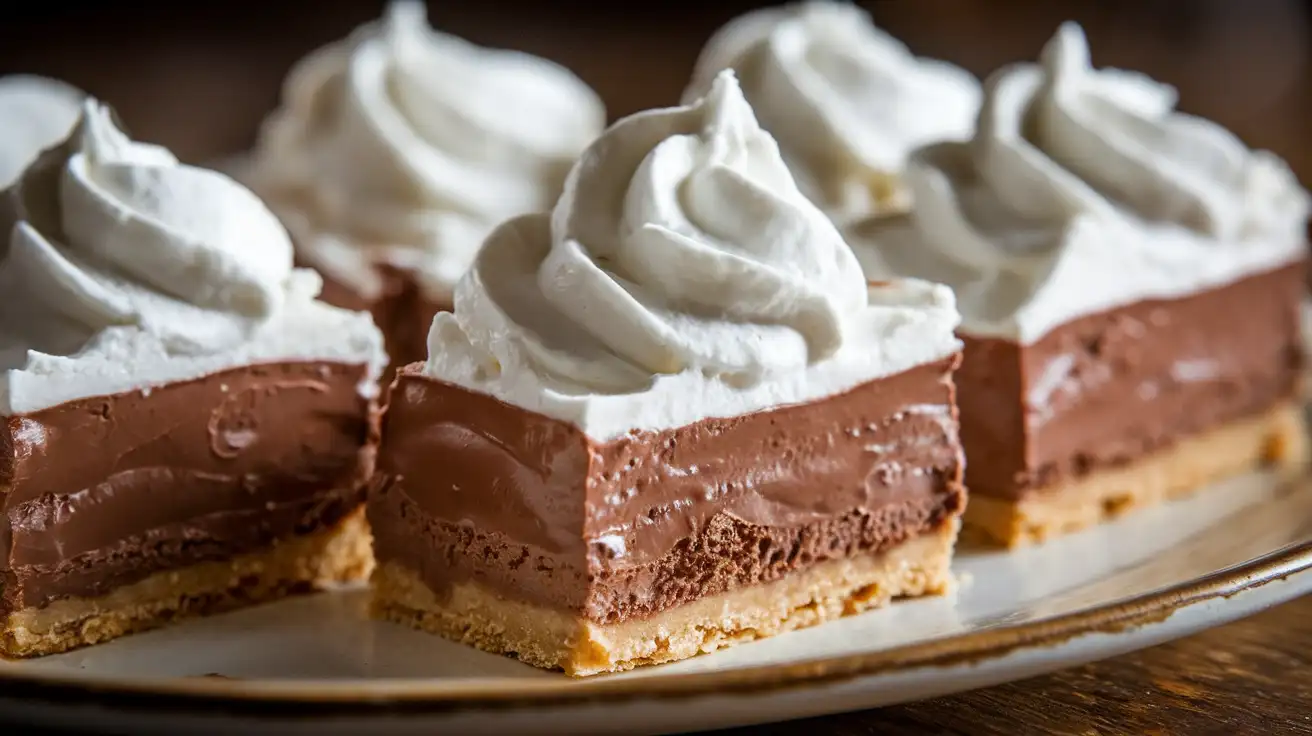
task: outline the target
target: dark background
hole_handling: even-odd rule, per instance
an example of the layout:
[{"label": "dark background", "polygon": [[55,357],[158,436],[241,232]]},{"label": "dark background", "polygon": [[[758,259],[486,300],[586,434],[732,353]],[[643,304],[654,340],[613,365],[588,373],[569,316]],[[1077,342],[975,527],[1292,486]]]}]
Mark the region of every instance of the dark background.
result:
[{"label": "dark background", "polygon": [[[302,54],[379,15],[384,4],[362,0],[234,0],[227,2],[102,2],[10,2],[0,20],[0,73],[29,72],[61,77],[114,104],[136,137],[169,145],[184,159],[199,160],[243,149],[252,143],[259,120],[276,103],[282,76]],[[1253,145],[1272,149],[1290,159],[1305,183],[1312,180],[1312,0],[888,0],[866,4],[879,23],[921,53],[953,61],[982,76],[1008,61],[1032,59],[1062,19],[1081,21],[1089,34],[1096,64],[1136,68],[1180,87],[1183,107],[1229,126]],[[546,56],[569,66],[600,92],[613,116],[676,102],[703,41],[724,21],[761,3],[721,0],[717,2],[609,2],[503,0],[430,2],[430,20],[438,27],[485,44],[519,49]]]}]

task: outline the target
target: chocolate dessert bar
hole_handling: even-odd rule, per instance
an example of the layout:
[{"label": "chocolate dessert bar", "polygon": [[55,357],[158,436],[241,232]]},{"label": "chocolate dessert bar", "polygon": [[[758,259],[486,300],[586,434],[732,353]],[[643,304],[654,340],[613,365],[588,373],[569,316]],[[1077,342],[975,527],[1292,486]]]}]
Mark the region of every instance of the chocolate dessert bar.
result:
[{"label": "chocolate dessert bar", "polygon": [[367,575],[373,560],[362,507],[377,440],[376,380],[385,362],[380,335],[367,316],[317,302],[318,276],[292,267],[292,246],[285,230],[255,196],[221,174],[180,165],[166,150],[133,142],[116,129],[107,110],[90,100],[69,140],[44,154],[6,191],[9,245],[0,262],[0,647],[9,658],[44,655],[102,641],[192,615],[216,612]]},{"label": "chocolate dessert bar", "polygon": [[949,564],[964,500],[952,372],[960,360],[956,313],[948,289],[913,280],[867,285],[852,252],[823,214],[800,193],[728,72],[702,101],[625,118],[603,135],[576,165],[554,212],[515,218],[492,233],[456,293],[455,312],[437,315],[429,339],[430,360],[402,368],[390,392],[367,514],[375,536],[374,609],[379,616],[575,676],[676,660],[877,607],[895,598],[940,593],[950,584]]},{"label": "chocolate dessert bar", "polygon": [[369,513],[382,566],[374,578],[382,614],[490,651],[512,653],[530,664],[583,675],[664,662],[862,611],[897,597],[942,592],[962,501],[960,450],[950,426],[953,358],[859,386],[849,392],[808,404],[596,442],[574,426],[423,375],[417,365],[401,371],[385,426],[380,485],[373,491]]},{"label": "chocolate dessert bar", "polygon": [[320,272],[326,281],[323,299],[340,307],[370,310],[384,333],[394,367],[425,358],[427,329],[435,312],[450,309],[453,289],[489,231],[507,217],[550,208],[571,163],[604,126],[604,107],[593,91],[568,70],[547,60],[516,52],[480,47],[429,27],[422,2],[395,0],[382,20],[361,27],[348,38],[311,53],[294,68],[286,81],[283,102],[264,127],[245,177],[276,211],[293,234],[299,262]]},{"label": "chocolate dessert bar", "polygon": [[1014,546],[1085,527],[1139,507],[1190,493],[1209,482],[1265,464],[1299,468],[1307,456],[1299,394],[1304,357],[1299,320],[1306,261],[1303,231],[1309,200],[1285,165],[1267,153],[1253,152],[1216,125],[1173,112],[1174,91],[1135,74],[1092,70],[1082,32],[1067,24],[1045,50],[1042,64],[1008,67],[990,79],[975,141],[931,146],[914,153],[908,176],[918,205],[909,218],[864,223],[848,234],[871,277],[920,277],[952,285],[963,316],[964,363],[957,377],[971,503],[965,522],[999,542]]},{"label": "chocolate dessert bar", "polygon": [[9,657],[47,654],[102,641],[188,615],[210,613],[364,576],[370,565],[369,537],[360,512],[365,481],[372,468],[369,401],[358,395],[366,367],[329,362],[281,362],[217,372],[198,379],[70,401],[46,409],[5,415],[0,437],[0,493],[6,518],[0,526],[2,590],[0,597],[0,652]]},{"label": "chocolate dessert bar", "polygon": [[1208,483],[1262,463],[1298,467],[1306,457],[1302,412],[1298,399],[1303,362],[1298,310],[1303,291],[1304,265],[1292,264],[1184,298],[1144,300],[1067,322],[1028,346],[1004,339],[963,335],[965,362],[959,374],[962,441],[971,453],[967,479],[972,495],[968,521],[999,541],[1013,545],[1081,528],[1138,507],[1186,494]]}]

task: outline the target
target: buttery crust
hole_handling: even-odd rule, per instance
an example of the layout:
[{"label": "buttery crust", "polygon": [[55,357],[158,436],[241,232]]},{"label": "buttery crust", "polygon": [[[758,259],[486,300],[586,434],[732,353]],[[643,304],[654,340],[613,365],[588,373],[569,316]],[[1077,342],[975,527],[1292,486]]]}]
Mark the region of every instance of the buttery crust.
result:
[{"label": "buttery crust", "polygon": [[1190,495],[1210,483],[1265,465],[1294,474],[1307,464],[1310,444],[1301,408],[1292,401],[1282,403],[1263,414],[1229,423],[1201,434],[1183,439],[1171,446],[1121,467],[1100,470],[1072,481],[1030,492],[1016,501],[972,494],[964,518],[968,535],[1013,548],[1033,543],[1095,525],[1134,510]]},{"label": "buttery crust", "polygon": [[180,569],[163,571],[95,598],[79,597],[59,600],[45,606],[19,610],[5,617],[0,635],[0,657],[23,658],[58,653],[157,627],[185,618],[214,614],[367,577],[373,568],[370,533],[362,509],[351,514],[332,528],[276,542],[272,548],[223,561],[207,562]]},{"label": "buttery crust", "polygon": [[607,625],[595,624],[570,613],[505,598],[474,582],[461,583],[440,598],[412,571],[396,563],[383,563],[373,574],[372,615],[458,641],[488,652],[510,655],[540,668],[562,670],[571,676],[587,676],[679,660],[883,606],[893,599],[944,593],[952,581],[949,567],[959,525],[955,518],[938,529],[883,552],[824,562],[770,583],[729,591],[644,618]]}]

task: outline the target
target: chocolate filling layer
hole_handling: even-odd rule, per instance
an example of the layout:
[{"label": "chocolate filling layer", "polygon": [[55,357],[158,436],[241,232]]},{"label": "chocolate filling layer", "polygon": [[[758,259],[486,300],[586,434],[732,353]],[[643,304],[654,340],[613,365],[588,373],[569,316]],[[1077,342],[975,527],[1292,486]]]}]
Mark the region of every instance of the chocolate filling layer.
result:
[{"label": "chocolate filling layer", "polygon": [[951,371],[959,358],[955,357],[870,383],[821,401],[726,419],[709,419],[666,432],[637,431],[608,443],[591,440],[573,425],[519,409],[492,398],[422,376],[415,365],[402,371],[390,397],[369,513],[379,562],[395,561],[417,571],[437,594],[470,579],[516,598],[573,611],[601,624],[640,617],[730,589],[767,581],[826,560],[885,549],[938,527],[960,511],[964,502]]},{"label": "chocolate filling layer", "polygon": [[0,572],[3,576],[0,612],[40,605],[61,597],[97,595],[159,571],[257,550],[280,538],[328,527],[360,505],[364,480],[372,470],[375,437],[373,410],[357,389],[365,374],[364,366],[299,362],[245,367],[153,389],[73,401],[46,410],[5,418],[0,438],[0,489],[4,515],[0,522]]},{"label": "chocolate filling layer", "polygon": [[1106,467],[1122,465],[1184,437],[1243,417],[1255,415],[1295,396],[1304,360],[1299,327],[1300,301],[1304,291],[1304,266],[1301,262],[1183,298],[1144,301],[1063,324],[1032,345],[966,335],[963,367],[957,372],[962,437],[969,459],[966,479],[970,492],[1015,499]]},{"label": "chocolate filling layer", "polygon": [[324,285],[320,298],[329,304],[354,311],[368,311],[383,334],[387,351],[392,363],[381,377],[385,385],[390,383],[395,370],[412,362],[425,360],[428,354],[427,337],[434,316],[440,311],[450,311],[451,305],[426,298],[412,272],[387,264],[379,264],[375,267],[382,282],[382,291],[376,299],[368,299],[353,289],[324,275]]}]

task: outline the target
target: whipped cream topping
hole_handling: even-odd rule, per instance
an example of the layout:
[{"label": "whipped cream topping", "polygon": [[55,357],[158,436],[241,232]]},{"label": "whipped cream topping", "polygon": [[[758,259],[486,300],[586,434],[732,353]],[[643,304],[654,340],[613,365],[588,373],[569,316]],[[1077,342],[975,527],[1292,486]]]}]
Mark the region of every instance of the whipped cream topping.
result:
[{"label": "whipped cream topping", "polygon": [[8,187],[13,181],[37,156],[44,149],[61,141],[76,123],[83,94],[74,87],[57,80],[31,75],[11,75],[0,77],[0,130],[5,131],[0,137],[0,188]]},{"label": "whipped cream topping", "polygon": [[1303,259],[1309,198],[1286,165],[1269,152],[1249,150],[1238,138],[1214,123],[1174,111],[1175,91],[1140,74],[1091,66],[1086,39],[1077,24],[1065,23],[1043,51],[1040,63],[1006,67],[989,79],[976,135],[969,143],[943,143],[921,149],[912,156],[907,176],[916,204],[909,217],[855,223],[847,234],[870,277],[916,276],[953,286],[967,332],[1032,342],[1060,324],[1085,315],[1150,298],[1174,298],[1221,285]]},{"label": "whipped cream topping", "polygon": [[382,284],[372,265],[385,262],[414,272],[429,297],[446,302],[491,227],[511,216],[548,209],[554,203],[571,163],[605,125],[604,107],[593,91],[565,68],[528,54],[479,47],[428,27],[421,2],[394,1],[382,21],[362,27],[348,39],[315,52],[298,64],[285,83],[283,107],[266,122],[249,175],[252,183],[283,217],[307,262],[370,297],[377,295]]},{"label": "whipped cream topping", "polygon": [[314,301],[322,282],[312,271],[292,268],[292,246],[286,230],[255,195],[223,174],[180,164],[165,148],[130,141],[116,126],[107,107],[87,99],[76,127],[64,143],[43,153],[4,194],[7,217],[0,224],[9,241],[0,268],[0,414],[32,411],[79,398],[145,387],[265,360],[328,358],[382,365],[381,338],[367,317],[327,307]]},{"label": "whipped cream topping", "polygon": [[970,137],[980,101],[980,84],[970,73],[943,62],[916,57],[903,44],[874,26],[868,13],[854,5],[830,0],[810,0],[793,5],[756,10],[733,20],[713,36],[697,62],[688,98],[701,97],[720,69],[735,68],[761,123],[775,136],[803,192],[841,222],[873,212],[905,208],[906,192],[898,180],[910,151],[926,143]]},{"label": "whipped cream topping", "polygon": [[455,295],[455,311],[437,315],[430,332],[427,374],[578,425],[585,432],[603,441],[635,429],[665,429],[710,417],[734,416],[833,395],[865,382],[950,355],[959,348],[953,332],[958,320],[949,290],[914,280],[868,286],[851,250],[825,215],[800,193],[769,134],[760,128],[731,71],[719,74],[707,97],[682,107],[641,112],[616,123],[589,148],[574,167],[553,212],[517,217],[493,231]]}]

